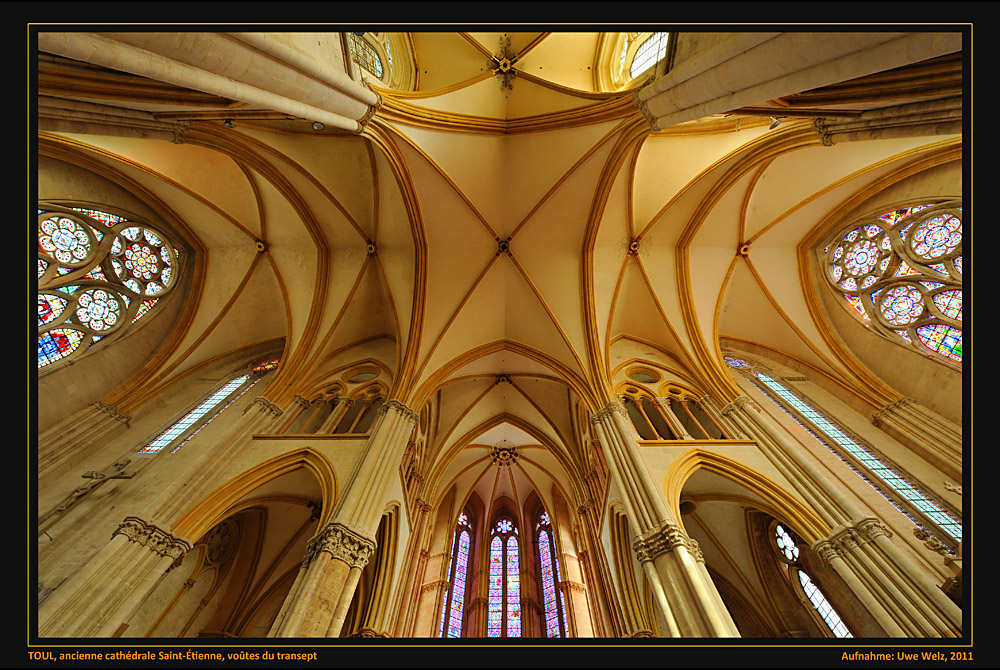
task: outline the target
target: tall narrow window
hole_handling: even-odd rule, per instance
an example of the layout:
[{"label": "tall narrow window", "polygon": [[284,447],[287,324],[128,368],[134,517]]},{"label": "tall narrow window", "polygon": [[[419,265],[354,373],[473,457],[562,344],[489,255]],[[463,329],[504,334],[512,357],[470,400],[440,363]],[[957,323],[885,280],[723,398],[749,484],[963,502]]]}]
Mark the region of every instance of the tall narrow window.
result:
[{"label": "tall narrow window", "polygon": [[857,221],[839,232],[823,252],[826,279],[840,293],[868,327],[899,344],[935,354],[959,363],[963,360],[963,289],[963,237],[962,204],[959,200],[933,204],[916,204]]},{"label": "tall narrow window", "polygon": [[40,205],[37,211],[37,236],[38,368],[80,356],[95,342],[127,332],[129,326],[145,315],[177,283],[179,253],[164,235],[147,225],[110,213],[90,209]]},{"label": "tall narrow window", "polygon": [[497,521],[491,534],[490,547],[490,564],[487,633],[488,637],[521,637],[520,581],[519,556],[517,529],[512,520],[504,516]]},{"label": "tall narrow window", "polygon": [[775,527],[775,543],[781,562],[785,564],[793,579],[797,581],[802,591],[833,636],[840,638],[849,638],[854,637],[823,593],[812,581],[803,569],[799,560],[799,554],[798,543],[783,525],[779,524]]},{"label": "tall narrow window", "polygon": [[945,544],[953,545],[962,540],[961,521],[943,508],[880,457],[847,433],[804,400],[771,376],[760,371],[746,361],[728,356],[724,358],[727,364],[744,372],[750,381],[780,408],[835,454],[876,491],[914,523],[940,539],[943,534],[954,540]]},{"label": "tall narrow window", "polygon": [[546,511],[541,513],[537,526],[537,536],[542,587],[543,613],[546,637],[565,637],[567,626],[565,607],[559,588],[561,581],[558,559],[551,525]]},{"label": "tall narrow window", "polygon": [[438,636],[453,638],[461,637],[468,567],[471,545],[471,534],[468,514],[463,511],[458,519],[449,562],[447,577],[448,586],[444,593],[441,617]]},{"label": "tall narrow window", "polygon": [[152,440],[138,451],[138,453],[156,453],[172,446],[171,453],[175,452],[201,430],[231,404],[259,381],[266,372],[277,367],[279,361],[275,359],[257,364],[248,371],[225,382],[206,398],[160,433]]},{"label": "tall narrow window", "polygon": [[378,54],[363,38],[356,35],[352,32],[348,32],[347,35],[349,41],[351,58],[363,68],[377,77],[381,78],[383,74],[383,66]]},{"label": "tall narrow window", "polygon": [[630,75],[633,78],[641,74],[664,57],[667,49],[669,36],[669,32],[658,32],[653,34],[642,43],[637,50],[633,59],[630,70]]}]

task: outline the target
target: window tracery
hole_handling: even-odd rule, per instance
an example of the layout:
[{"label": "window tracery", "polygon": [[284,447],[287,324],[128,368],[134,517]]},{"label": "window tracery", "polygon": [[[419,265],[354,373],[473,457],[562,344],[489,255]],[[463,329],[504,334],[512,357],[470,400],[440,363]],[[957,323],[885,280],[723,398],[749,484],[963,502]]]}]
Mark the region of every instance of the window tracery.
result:
[{"label": "window tracery", "polygon": [[797,584],[816,612],[829,629],[832,635],[839,638],[850,638],[854,637],[836,611],[823,593],[813,582],[802,566],[799,555],[798,541],[785,526],[779,523],[774,527],[774,541],[779,560],[785,567],[787,572],[793,583]]},{"label": "window tracery", "polygon": [[489,549],[489,578],[487,624],[487,637],[521,637],[520,570],[518,536],[517,527],[509,517],[501,517],[496,522],[491,533]]},{"label": "window tracery", "polygon": [[655,32],[640,42],[632,59],[629,71],[630,78],[634,78],[640,75],[653,65],[665,57],[669,39],[669,32]]},{"label": "window tracery", "polygon": [[171,453],[175,453],[186,443],[260,380],[269,371],[277,367],[279,360],[274,359],[258,363],[246,371],[225,381],[204,399],[162,431],[138,451],[138,453],[156,453],[172,446]]},{"label": "window tracery", "polygon": [[824,274],[829,282],[846,300],[867,326],[896,342],[925,352],[929,351],[958,363],[963,360],[962,316],[963,236],[961,200],[937,203],[923,203],[896,209],[857,221],[839,232],[823,251]]},{"label": "window tracery", "polygon": [[459,516],[456,525],[446,580],[448,584],[444,592],[441,616],[438,633],[439,637],[457,638],[462,636],[464,606],[466,599],[466,589],[468,574],[468,566],[472,543],[471,529],[468,512],[463,511]]},{"label": "window tracery", "polygon": [[947,537],[952,547],[962,540],[962,522],[934,500],[897,466],[891,463],[859,438],[849,434],[815,408],[798,394],[793,392],[776,379],[777,375],[770,374],[757,365],[733,356],[724,356],[725,363],[745,374],[748,380],[781,409],[825,446],[884,498],[916,525],[937,538]]},{"label": "window tracery", "polygon": [[83,208],[69,208],[46,204],[39,206],[37,217],[37,283],[38,368],[79,357],[93,344],[109,336],[121,334],[151,310],[155,304],[175,286],[179,270],[179,252],[166,237],[149,225],[107,212]]},{"label": "window tracery", "polygon": [[347,33],[350,50],[351,59],[363,68],[378,78],[382,78],[384,71],[382,61],[375,49],[363,38],[352,32]]}]

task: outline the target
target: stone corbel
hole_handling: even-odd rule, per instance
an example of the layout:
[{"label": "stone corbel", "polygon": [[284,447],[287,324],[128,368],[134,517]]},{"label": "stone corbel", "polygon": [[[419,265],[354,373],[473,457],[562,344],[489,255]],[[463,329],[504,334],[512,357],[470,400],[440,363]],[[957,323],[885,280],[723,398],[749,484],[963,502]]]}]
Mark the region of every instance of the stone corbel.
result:
[{"label": "stone corbel", "polygon": [[270,415],[272,417],[277,418],[283,413],[280,407],[277,406],[261,396],[257,396],[244,410],[244,414],[252,408],[256,408],[260,412]]},{"label": "stone corbel", "polygon": [[380,406],[376,412],[376,421],[382,415],[393,409],[400,414],[411,423],[415,425],[419,422],[419,415],[411,409],[407,407],[401,402],[395,399],[391,399],[386,401]]}]

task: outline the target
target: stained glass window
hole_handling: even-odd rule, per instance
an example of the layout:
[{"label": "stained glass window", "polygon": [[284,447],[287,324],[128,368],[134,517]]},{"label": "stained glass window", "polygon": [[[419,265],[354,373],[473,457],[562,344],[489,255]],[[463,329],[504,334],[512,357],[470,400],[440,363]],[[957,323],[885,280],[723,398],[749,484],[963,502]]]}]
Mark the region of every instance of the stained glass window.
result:
[{"label": "stained glass window", "polygon": [[551,526],[547,513],[543,511],[537,524],[538,536],[539,562],[541,575],[542,587],[543,615],[547,637],[564,637],[566,628],[565,605],[558,587],[560,580],[558,565],[558,558],[553,539]]},{"label": "stained glass window", "polygon": [[488,596],[487,637],[521,637],[520,579],[518,538],[517,529],[512,520],[505,517],[497,521],[491,534],[490,549],[489,591]]},{"label": "stained glass window", "polygon": [[959,363],[963,360],[962,349],[962,207],[959,200],[900,208],[856,222],[841,231],[823,252],[827,279],[861,317],[866,326],[899,343],[935,353]]},{"label": "stained glass window", "polygon": [[[859,441],[847,433],[795,393],[769,375],[759,371],[749,371],[748,378],[773,402],[833,453],[876,491],[915,524],[932,535],[939,536],[943,533],[953,538],[956,543],[962,541],[962,528],[961,521],[933,500],[896,469]],[[934,527],[929,527],[928,521],[932,522]]]},{"label": "stained glass window", "polygon": [[442,637],[456,638],[461,637],[466,589],[466,585],[471,544],[471,535],[468,514],[463,511],[458,519],[446,578],[448,585],[443,597],[442,612],[438,635]]},{"label": "stained glass window", "polygon": [[156,302],[174,288],[180,253],[163,235],[145,224],[94,209],[47,206],[37,214],[38,348],[38,367],[42,368],[53,363],[81,355],[94,343],[108,336],[126,332],[128,326],[149,312]]},{"label": "stained glass window", "polygon": [[380,78],[383,76],[383,66],[381,60],[374,48],[362,38],[349,31],[347,34],[350,46],[351,59],[369,72]]},{"label": "stained glass window", "polygon": [[[139,450],[138,453],[156,453],[171,446],[171,454],[177,451],[228,407],[262,379],[263,373],[277,366],[277,360],[255,366],[250,371],[225,382],[207,397],[161,432],[153,439]],[[270,363],[274,363],[272,367],[265,367]]]},{"label": "stained glass window", "polygon": [[835,637],[842,638],[850,638],[854,637],[822,592],[812,581],[802,568],[799,559],[799,552],[798,543],[786,528],[780,524],[775,527],[775,543],[778,551],[784,562],[789,565],[797,577],[799,583],[804,593],[819,615]]},{"label": "stained glass window", "polygon": [[665,56],[668,44],[669,36],[669,32],[658,32],[653,34],[640,45],[634,56],[630,69],[630,76],[633,78],[643,73],[651,66],[660,60]]}]

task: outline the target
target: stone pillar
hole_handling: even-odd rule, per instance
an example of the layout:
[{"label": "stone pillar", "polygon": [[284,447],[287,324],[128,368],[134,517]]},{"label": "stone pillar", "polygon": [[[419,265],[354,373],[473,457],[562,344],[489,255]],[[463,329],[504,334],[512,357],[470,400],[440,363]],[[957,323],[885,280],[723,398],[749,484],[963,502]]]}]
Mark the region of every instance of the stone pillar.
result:
[{"label": "stone pillar", "polygon": [[950,637],[960,635],[962,620],[961,611],[936,585],[929,574],[891,543],[887,531],[878,520],[863,514],[857,506],[827,480],[796,448],[781,437],[751,399],[742,395],[722,411],[759,446],[780,471],[784,472],[802,496],[833,528],[829,538],[814,543],[814,548],[828,566],[837,571],[889,637]]},{"label": "stone pillar", "polygon": [[53,472],[61,474],[64,469],[86,452],[88,447],[95,444],[104,444],[129,427],[131,417],[123,413],[116,408],[101,401],[96,401],[84,409],[61,421],[56,425],[39,435],[38,452],[38,477],[40,481]]},{"label": "stone pillar", "polygon": [[566,637],[574,638],[581,637],[593,637],[594,633],[590,621],[591,617],[589,612],[587,588],[581,583],[567,580],[559,584],[562,600],[565,605],[566,619]]},{"label": "stone pillar", "polygon": [[[583,531],[581,540],[584,547],[577,549],[584,582],[591,585],[591,594],[594,598],[590,619],[592,630],[588,635],[596,637],[604,637],[608,635],[605,628],[605,617],[610,616],[610,608],[603,585],[611,583],[604,552],[599,549],[595,552],[592,547],[601,547],[596,532],[596,522],[594,518],[594,505],[592,500],[588,500],[577,509]],[[579,624],[575,625],[579,632]],[[588,606],[592,602],[588,599]]]},{"label": "stone pillar", "polygon": [[872,423],[894,438],[913,448],[916,453],[956,481],[962,481],[962,433],[959,427],[937,415],[909,398],[904,397],[888,405],[872,416]]},{"label": "stone pillar", "polygon": [[677,417],[673,410],[671,403],[671,399],[662,397],[656,397],[656,402],[663,411],[664,416],[670,427],[680,439],[693,439],[686,429]]},{"label": "stone pillar", "polygon": [[109,637],[127,620],[146,596],[169,570],[178,565],[193,545],[188,541],[177,537],[138,517],[131,516],[126,518],[113,534],[111,539],[91,561],[71,577],[39,607],[39,637]]},{"label": "stone pillar", "polygon": [[417,576],[423,574],[423,569],[426,562],[426,552],[420,550],[427,528],[432,510],[431,506],[422,500],[416,499],[414,507],[416,514],[412,524],[412,531],[408,542],[410,549],[407,553],[405,580],[398,592],[402,595],[402,601],[398,608],[393,634],[394,637],[407,637],[412,630],[412,623],[415,613],[414,605],[418,600],[418,594],[416,590]]},{"label": "stone pillar", "polygon": [[316,431],[318,434],[332,434],[343,415],[345,407],[349,407],[351,402],[349,398],[341,397],[331,401],[334,405],[330,413]]},{"label": "stone pillar", "polygon": [[302,579],[302,586],[285,599],[291,601],[284,620],[274,632],[275,637],[338,637],[363,569],[376,549],[374,537],[386,503],[393,476],[397,475],[399,462],[413,428],[418,419],[416,414],[396,400],[390,400],[380,407],[361,456],[353,472],[345,480],[345,489],[328,523],[310,542],[306,557],[307,567]]},{"label": "stone pillar", "polygon": [[662,612],[671,637],[739,637],[738,632],[705,568],[697,544],[684,534],[651,476],[637,444],[637,436],[622,406],[617,402],[612,402],[591,419],[604,450],[606,459],[622,493],[625,511],[636,537],[634,548],[652,589],[655,602]]}]

